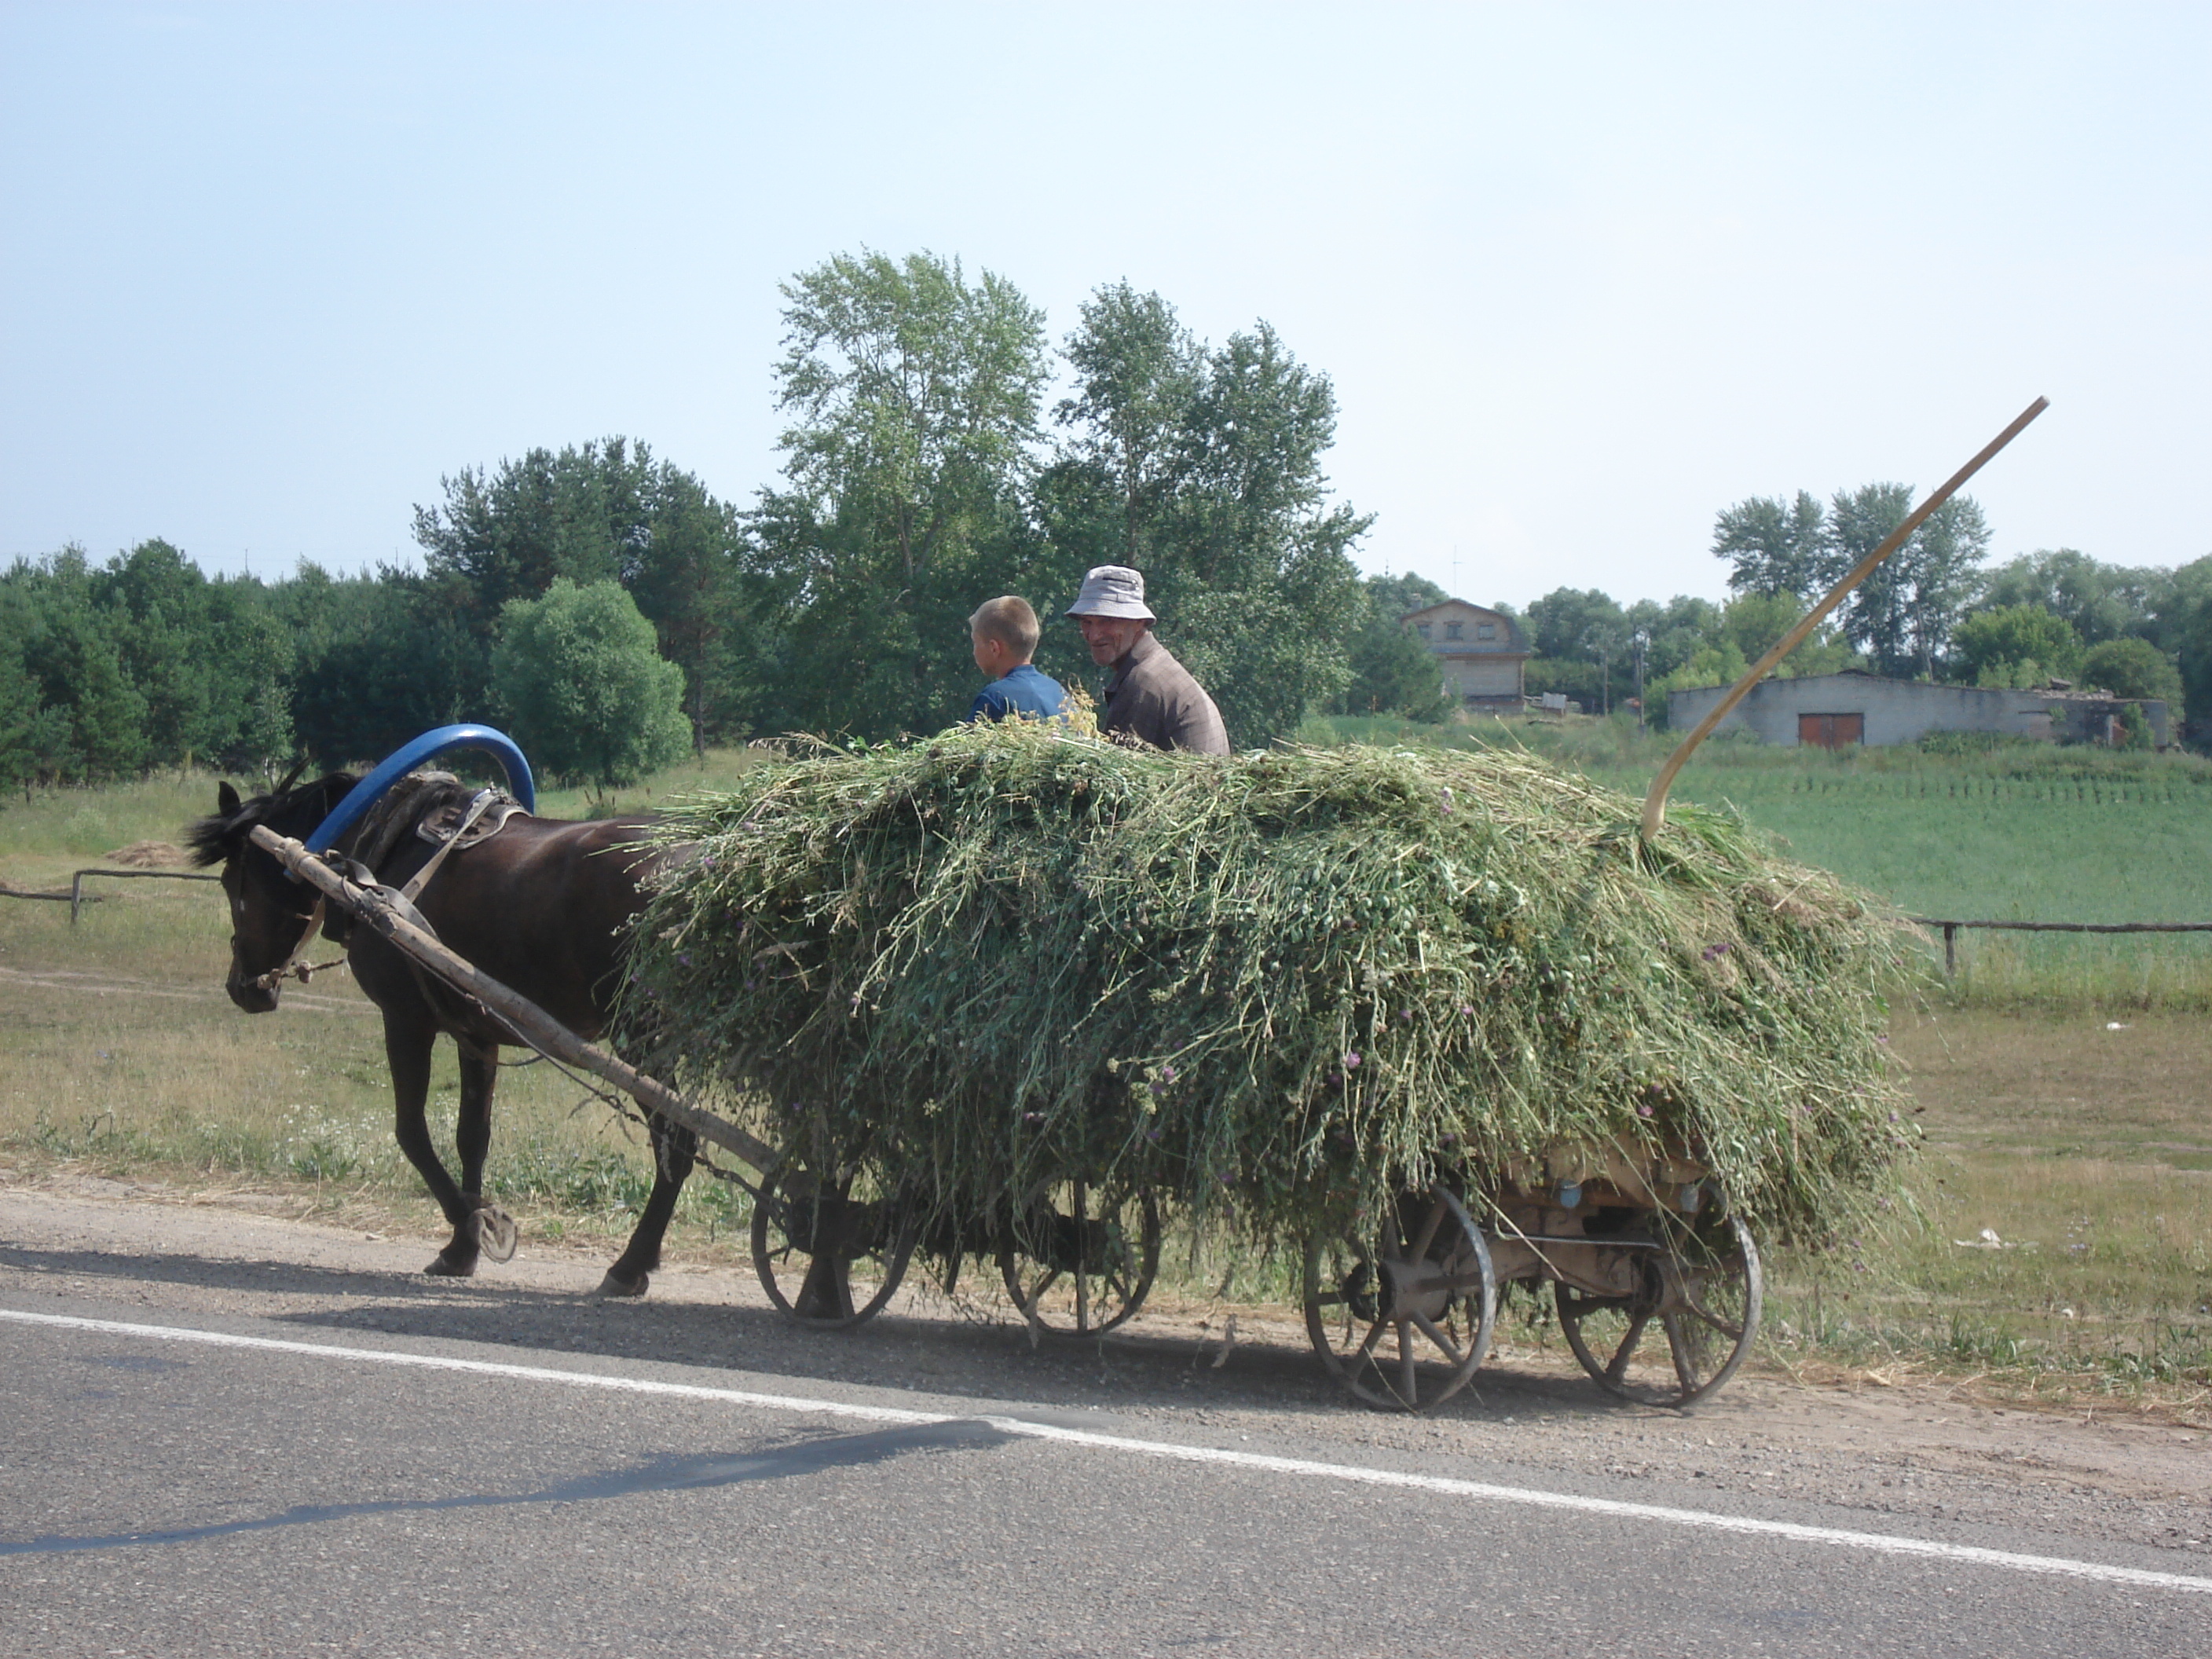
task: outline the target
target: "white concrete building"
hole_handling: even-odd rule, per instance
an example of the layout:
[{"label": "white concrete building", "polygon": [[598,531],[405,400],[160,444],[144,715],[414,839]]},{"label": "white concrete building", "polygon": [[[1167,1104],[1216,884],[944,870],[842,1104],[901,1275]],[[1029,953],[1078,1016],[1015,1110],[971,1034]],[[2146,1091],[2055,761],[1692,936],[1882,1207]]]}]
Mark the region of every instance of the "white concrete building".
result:
[{"label": "white concrete building", "polygon": [[[1717,732],[1749,729],[1766,743],[1783,745],[1811,744],[1831,748],[1911,744],[1933,731],[1983,732],[2052,740],[2112,744],[2121,710],[2131,701],[2143,712],[2155,746],[2168,744],[2168,710],[2164,700],[2125,700],[2069,690],[2006,690],[1897,680],[1849,670],[1842,673],[1763,681],[1715,728]],[[1668,728],[1685,733],[1700,721],[1730,688],[1717,685],[1674,690],[1668,697]]]}]

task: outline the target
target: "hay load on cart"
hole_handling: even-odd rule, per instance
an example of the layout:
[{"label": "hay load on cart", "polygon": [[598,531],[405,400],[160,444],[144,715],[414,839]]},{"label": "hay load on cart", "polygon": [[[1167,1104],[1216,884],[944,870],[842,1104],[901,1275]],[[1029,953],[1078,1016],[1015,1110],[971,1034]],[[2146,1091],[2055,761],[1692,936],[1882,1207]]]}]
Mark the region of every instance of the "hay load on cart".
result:
[{"label": "hay load on cart", "polygon": [[679,811],[667,833],[692,849],[662,878],[640,923],[623,1018],[653,1073],[781,1148],[817,1200],[877,1194],[869,1214],[957,1237],[982,1218],[1031,1216],[1050,1192],[1124,1195],[1054,1212],[1060,1227],[1114,1226],[1134,1194],[1260,1247],[1304,1249],[1314,1340],[1353,1390],[1390,1403],[1425,1403],[1465,1382],[1486,1347],[1499,1279],[1552,1279],[1566,1333],[1601,1383],[1634,1392],[1654,1334],[1658,1399],[1691,1399],[1726,1376],[1757,1322],[1757,1259],[1746,1232],[1815,1236],[1849,1220],[1908,1144],[1880,1039],[1897,937],[1892,920],[1825,874],[1787,863],[1732,817],[1681,807],[1656,837],[1638,839],[1636,802],[1517,751],[1294,749],[1226,760],[1129,750],[1071,732],[1001,726],[769,765]]}]

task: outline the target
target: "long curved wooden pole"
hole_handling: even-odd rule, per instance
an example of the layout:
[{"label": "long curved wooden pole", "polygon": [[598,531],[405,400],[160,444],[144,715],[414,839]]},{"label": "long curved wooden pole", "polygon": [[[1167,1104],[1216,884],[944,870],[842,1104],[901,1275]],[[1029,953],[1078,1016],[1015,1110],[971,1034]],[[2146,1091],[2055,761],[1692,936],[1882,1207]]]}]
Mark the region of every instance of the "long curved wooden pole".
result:
[{"label": "long curved wooden pole", "polygon": [[1641,838],[1648,842],[1663,824],[1666,803],[1674,780],[1701,743],[1759,683],[1834,611],[1847,596],[1904,544],[1924,520],[2050,405],[2039,396],[2014,420],[1903,521],[1883,542],[1863,559],[1740,679],[1671,754],[1656,776],[1645,801],[1639,826]]}]

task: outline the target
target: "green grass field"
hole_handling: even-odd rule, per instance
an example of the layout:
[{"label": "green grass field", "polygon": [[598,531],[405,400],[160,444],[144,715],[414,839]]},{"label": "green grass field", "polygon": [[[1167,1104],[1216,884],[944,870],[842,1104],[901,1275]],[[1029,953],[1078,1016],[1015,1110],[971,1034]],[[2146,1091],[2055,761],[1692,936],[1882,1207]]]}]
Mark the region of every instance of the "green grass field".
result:
[{"label": "green grass field", "polygon": [[[1921,1103],[1930,1140],[1913,1209],[1838,1253],[1774,1262],[1766,1362],[1810,1376],[1933,1373],[1996,1398],[2073,1404],[2103,1401],[2212,1422],[2212,1130],[2202,1080],[2212,1066],[2212,957],[2189,938],[2023,940],[1970,938],[1958,988],[1931,975],[1900,988],[1892,1038]],[[321,981],[272,1016],[247,1018],[222,997],[228,923],[209,886],[154,881],[111,884],[74,929],[65,905],[0,899],[0,1180],[38,1179],[60,1169],[275,1193],[334,1217],[432,1228],[435,1214],[392,1142],[378,1020],[347,981]],[[1719,745],[1692,764],[1680,796],[1735,808],[1806,861],[1832,867],[1914,914],[2062,920],[2212,919],[2212,765],[2190,758],[2039,750],[1963,757],[1876,751],[1837,757]],[[642,1138],[547,1066],[507,1073],[497,1119],[491,1185],[533,1237],[619,1237],[650,1182]],[[199,774],[14,800],[0,814],[0,881],[21,889],[65,887],[70,870],[138,840],[171,841],[214,800],[213,778]],[[1512,733],[1639,796],[1665,744],[1595,724]],[[689,1188],[671,1248],[690,1258],[730,1259],[744,1212],[742,1192],[704,1179]],[[1185,1261],[1183,1291],[1204,1296],[1233,1267],[1232,1296],[1278,1292],[1283,1264],[1237,1264],[1204,1255]],[[737,751],[665,775],[619,805],[649,805],[733,775],[750,758]],[[1502,737],[1358,722],[1350,735],[1391,742]],[[434,1102],[447,1145],[456,1084],[449,1052],[441,1052]],[[556,792],[544,810],[580,817],[588,803]]]},{"label": "green grass field", "polygon": [[[1953,919],[2084,922],[2212,921],[2212,763],[2185,754],[2154,755],[2022,744],[1972,756],[1877,749],[1829,753],[1719,740],[1706,744],[1676,781],[1674,799],[1732,810],[1781,841],[1792,858],[1835,872],[1913,915]],[[2212,935],[2042,935],[1961,933],[1956,999],[1976,1006],[2212,1011]],[[1440,728],[1358,720],[1310,723],[1308,740],[1524,744],[1640,798],[1672,746],[1666,733],[1641,736],[1620,722],[1501,723]]]}]

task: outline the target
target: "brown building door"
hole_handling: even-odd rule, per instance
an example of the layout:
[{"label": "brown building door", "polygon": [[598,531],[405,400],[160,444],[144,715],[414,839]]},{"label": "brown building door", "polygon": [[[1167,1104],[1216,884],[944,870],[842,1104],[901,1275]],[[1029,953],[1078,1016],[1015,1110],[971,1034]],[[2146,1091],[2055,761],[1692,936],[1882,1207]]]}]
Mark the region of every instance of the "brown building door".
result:
[{"label": "brown building door", "polygon": [[1863,743],[1863,714],[1856,713],[1846,714],[1801,714],[1798,718],[1799,741],[1801,744],[1816,746],[1832,750]]}]

